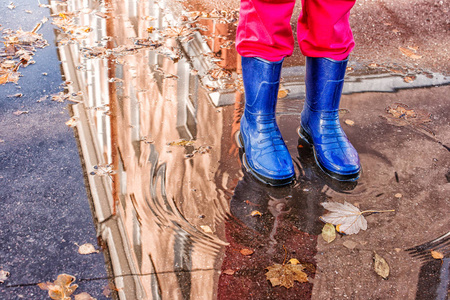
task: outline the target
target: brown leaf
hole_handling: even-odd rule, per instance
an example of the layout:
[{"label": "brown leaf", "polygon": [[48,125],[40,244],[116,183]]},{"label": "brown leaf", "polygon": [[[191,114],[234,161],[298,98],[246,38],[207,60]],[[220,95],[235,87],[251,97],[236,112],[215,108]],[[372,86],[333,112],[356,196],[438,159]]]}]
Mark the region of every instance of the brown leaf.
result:
[{"label": "brown leaf", "polygon": [[277,286],[279,285],[284,287],[289,288],[293,287],[295,280],[301,283],[308,282],[307,274],[302,271],[306,268],[301,264],[294,265],[292,264],[286,264],[282,265],[278,264],[274,264],[274,265],[267,267],[268,272],[265,274],[267,279],[271,282],[272,286]]},{"label": "brown leaf", "polygon": [[230,276],[234,274],[236,272],[234,270],[228,269],[226,271],[225,269],[222,273],[227,275],[231,275]]},{"label": "brown leaf", "polygon": [[326,223],[323,228],[322,231],[322,237],[327,243],[331,243],[336,237],[336,231],[334,226],[330,223]]},{"label": "brown leaf", "polygon": [[433,250],[431,252],[431,256],[435,259],[443,259],[444,257],[443,253]]},{"label": "brown leaf", "polygon": [[374,251],[374,268],[375,272],[379,275],[384,279],[387,279],[389,275],[389,270],[390,272],[389,266],[385,259],[376,253]]},{"label": "brown leaf", "polygon": [[249,256],[253,254],[254,252],[253,250],[244,248],[245,249],[241,249],[240,252],[241,254],[245,256]]},{"label": "brown leaf", "polygon": [[77,284],[71,285],[75,280],[75,277],[67,274],[60,274],[54,282],[38,283],[39,287],[44,290],[48,290],[48,293],[51,299],[58,300],[70,300],[72,294],[78,286]]}]

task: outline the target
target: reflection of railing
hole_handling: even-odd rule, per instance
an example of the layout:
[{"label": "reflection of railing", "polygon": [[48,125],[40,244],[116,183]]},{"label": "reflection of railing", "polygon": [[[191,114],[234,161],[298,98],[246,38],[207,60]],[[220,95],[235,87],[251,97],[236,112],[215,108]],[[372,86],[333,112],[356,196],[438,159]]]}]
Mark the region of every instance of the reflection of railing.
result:
[{"label": "reflection of railing", "polygon": [[[362,72],[347,72],[343,89],[343,94],[347,94],[369,92],[393,92],[402,89],[429,87],[440,85],[445,85],[450,84],[450,77],[439,74],[434,74],[430,75],[420,74],[415,75],[414,79],[410,83],[403,75],[395,74],[385,71],[381,72],[376,70],[367,70]],[[283,87],[289,91],[287,98],[290,99],[304,99],[305,95],[305,87],[304,82],[305,66],[296,66],[292,67],[284,68],[282,72],[282,77],[284,80]]]}]

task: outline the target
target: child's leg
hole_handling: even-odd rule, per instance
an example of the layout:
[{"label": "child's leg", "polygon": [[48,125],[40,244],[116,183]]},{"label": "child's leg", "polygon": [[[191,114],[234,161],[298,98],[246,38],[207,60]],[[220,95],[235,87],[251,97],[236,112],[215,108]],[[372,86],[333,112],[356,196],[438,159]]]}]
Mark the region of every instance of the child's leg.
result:
[{"label": "child's leg", "polygon": [[335,60],[342,60],[346,59],[354,47],[354,41],[349,22],[350,9],[354,6],[356,0],[302,0],[302,10],[298,22],[297,34],[300,47],[303,54],[308,57],[324,57],[331,58]]},{"label": "child's leg", "polygon": [[295,4],[295,0],[241,0],[240,19],[236,36],[236,48],[240,55],[246,57],[257,57],[272,61],[279,61],[285,57],[292,54],[294,46],[294,41],[290,21],[293,10]]}]

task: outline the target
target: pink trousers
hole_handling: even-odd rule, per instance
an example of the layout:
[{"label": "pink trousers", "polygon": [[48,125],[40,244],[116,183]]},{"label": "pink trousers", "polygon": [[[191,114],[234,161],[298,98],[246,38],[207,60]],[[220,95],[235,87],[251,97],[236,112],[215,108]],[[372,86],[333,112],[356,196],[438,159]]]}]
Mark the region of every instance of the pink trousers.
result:
[{"label": "pink trousers", "polygon": [[[236,47],[239,54],[245,57],[259,57],[271,61],[278,61],[293,54],[294,40],[290,21],[296,0],[241,0],[240,19],[236,36]],[[311,57],[325,57],[337,60],[344,60],[354,48],[354,39],[349,23],[350,11],[356,0],[302,0],[302,11],[298,19],[297,34],[299,45],[303,55]]]}]

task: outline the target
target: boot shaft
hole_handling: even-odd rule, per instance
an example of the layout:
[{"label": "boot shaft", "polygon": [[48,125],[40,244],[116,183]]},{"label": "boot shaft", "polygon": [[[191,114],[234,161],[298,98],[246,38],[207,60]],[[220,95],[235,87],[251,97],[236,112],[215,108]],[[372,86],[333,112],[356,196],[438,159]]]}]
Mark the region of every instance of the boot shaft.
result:
[{"label": "boot shaft", "polygon": [[255,57],[242,57],[242,69],[246,103],[245,111],[249,113],[263,115],[274,114],[277,100],[279,87],[281,70],[283,61],[273,62],[266,61]]},{"label": "boot shaft", "polygon": [[339,108],[340,98],[341,96],[348,59],[341,61],[337,61],[327,58],[322,58],[306,57],[306,77],[305,81],[306,89],[306,99],[305,103],[312,111],[337,111]]}]

